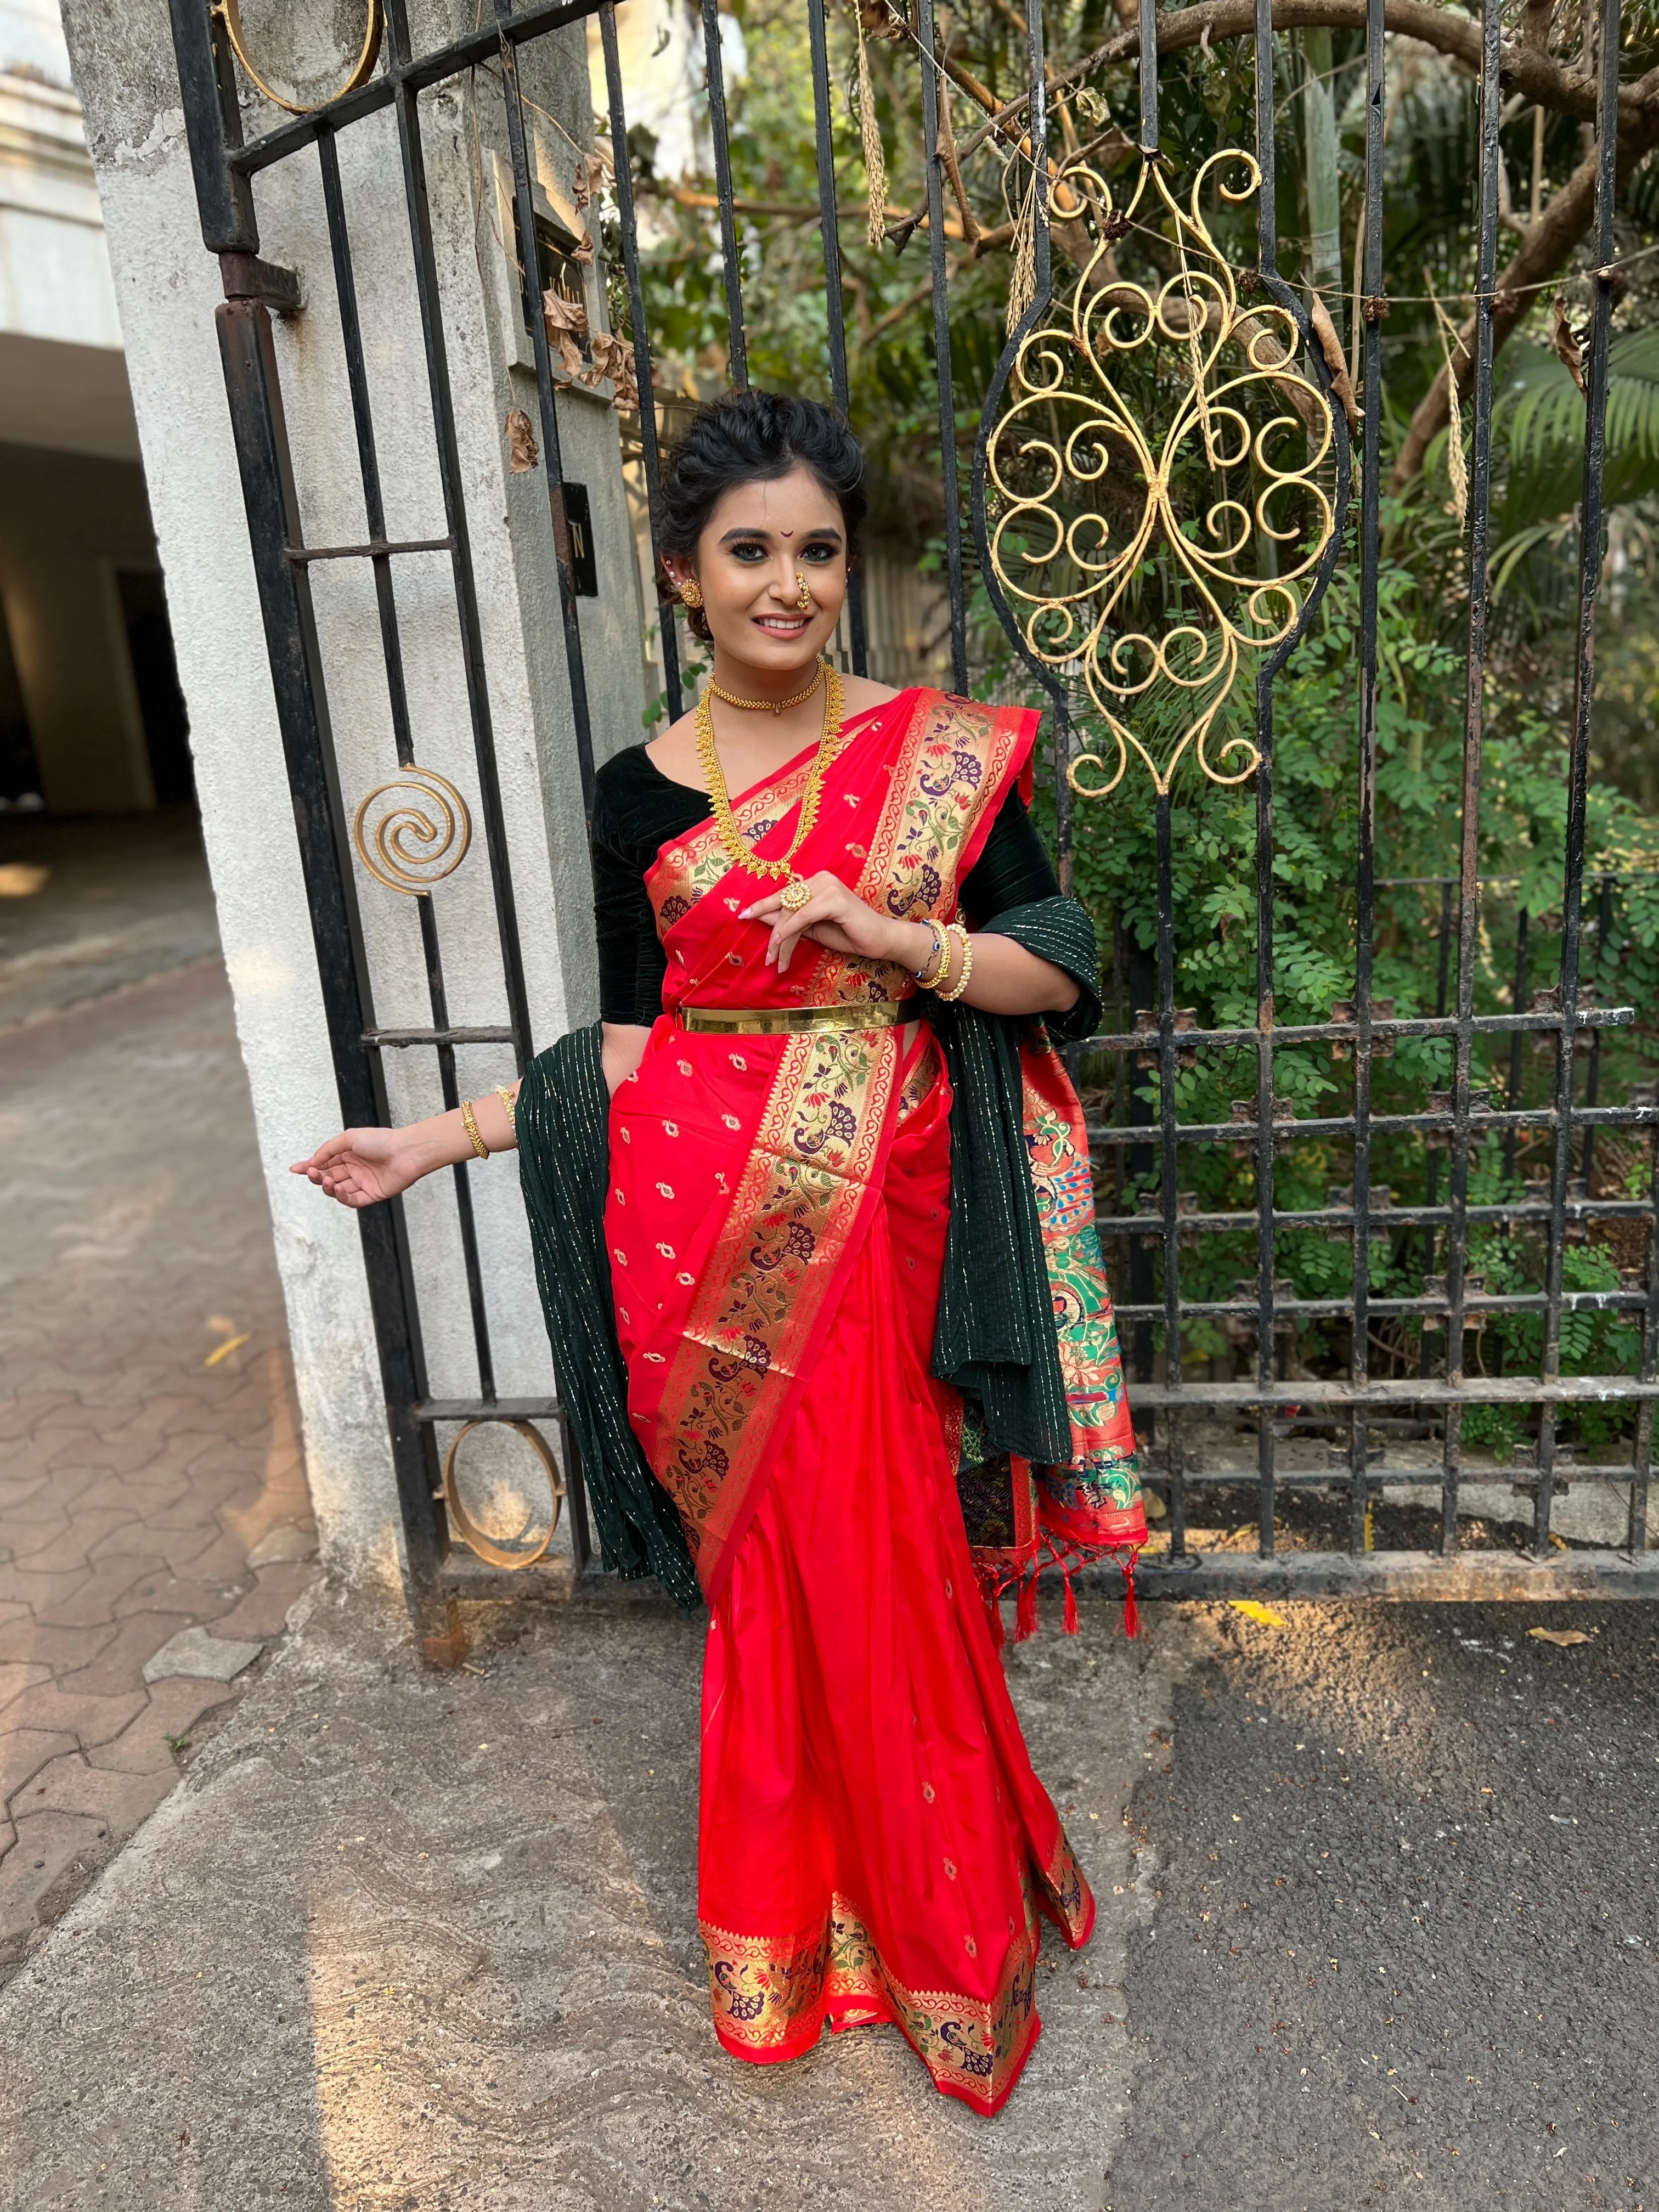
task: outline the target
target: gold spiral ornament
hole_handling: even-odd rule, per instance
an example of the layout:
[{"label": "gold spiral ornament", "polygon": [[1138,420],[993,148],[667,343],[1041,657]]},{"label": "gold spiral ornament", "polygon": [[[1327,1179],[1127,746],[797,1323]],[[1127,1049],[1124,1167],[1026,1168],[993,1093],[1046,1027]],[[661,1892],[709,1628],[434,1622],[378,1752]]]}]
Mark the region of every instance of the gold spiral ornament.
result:
[{"label": "gold spiral ornament", "polygon": [[368,81],[378,58],[384,29],[384,0],[368,0],[363,44],[347,78],[324,101],[307,104],[299,103],[283,97],[262,77],[248,54],[240,17],[240,0],[212,0],[210,14],[222,24],[230,46],[245,74],[264,99],[292,115],[315,113]]},{"label": "gold spiral ornament", "polygon": [[[488,1564],[509,1571],[535,1565],[546,1553],[558,1525],[565,1490],[557,1460],[540,1431],[529,1420],[469,1420],[459,1429],[447,1451],[442,1476],[442,1496],[450,1531]],[[521,1533],[513,1539],[490,1535],[477,1525],[462,1498],[457,1466],[464,1443],[475,1430],[511,1430],[526,1443],[547,1481],[549,1494],[545,1528],[538,1534],[534,1526],[542,1515],[526,1508]]]},{"label": "gold spiral ornament", "polygon": [[[399,775],[372,789],[362,800],[353,818],[352,836],[357,856],[369,874],[386,889],[408,896],[422,896],[460,866],[471,845],[472,827],[469,809],[460,792],[443,776],[410,763]],[[370,822],[371,811],[381,800],[391,802]]]},{"label": "gold spiral ornament", "polygon": [[[1213,783],[1240,784],[1260,765],[1259,750],[1241,726],[1214,729],[1246,657],[1291,649],[1324,586],[1346,471],[1346,425],[1310,363],[1302,323],[1273,289],[1247,306],[1202,203],[1212,188],[1224,210],[1239,208],[1260,190],[1261,169],[1249,154],[1227,149],[1203,162],[1185,198],[1176,198],[1159,161],[1143,161],[1121,208],[1107,179],[1085,162],[1065,168],[1054,185],[1055,202],[1077,209],[1092,246],[1077,279],[1017,344],[984,459],[989,563],[1028,663],[1055,672],[1076,695],[1080,724],[1104,734],[1067,766],[1073,789],[1087,799],[1107,796],[1137,757],[1163,795],[1188,753]],[[1118,275],[1119,242],[1151,234],[1155,268],[1147,283]]]}]

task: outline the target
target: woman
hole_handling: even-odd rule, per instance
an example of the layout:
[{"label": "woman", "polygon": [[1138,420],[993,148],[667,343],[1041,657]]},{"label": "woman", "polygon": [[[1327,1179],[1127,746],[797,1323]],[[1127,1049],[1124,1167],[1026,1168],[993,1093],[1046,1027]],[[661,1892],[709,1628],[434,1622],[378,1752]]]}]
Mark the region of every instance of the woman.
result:
[{"label": "woman", "polygon": [[1039,1911],[1076,1947],[1090,1935],[1094,1903],[1027,1754],[998,1662],[1000,1589],[1018,1580],[1020,1632],[1032,1625],[1038,1564],[1133,1555],[1146,1533],[1076,1098],[1041,1023],[1086,1036],[1098,1017],[1092,929],[1059,887],[1024,810],[1036,715],[838,675],[827,661],[864,511],[860,451],[839,419],[811,404],[751,392],[702,408],[668,466],[660,522],[668,574],[714,659],[696,711],[599,770],[592,828],[603,1024],[542,1054],[521,1085],[406,1129],[347,1131],[295,1169],[347,1205],[368,1205],[469,1154],[520,1147],[544,1304],[608,1564],[707,1598],[698,1905],[718,2037],[735,2056],[765,2063],[800,2054],[830,2026],[896,2021],[943,2089],[988,2115],[1006,2099],[1039,2029],[1033,1999]]}]

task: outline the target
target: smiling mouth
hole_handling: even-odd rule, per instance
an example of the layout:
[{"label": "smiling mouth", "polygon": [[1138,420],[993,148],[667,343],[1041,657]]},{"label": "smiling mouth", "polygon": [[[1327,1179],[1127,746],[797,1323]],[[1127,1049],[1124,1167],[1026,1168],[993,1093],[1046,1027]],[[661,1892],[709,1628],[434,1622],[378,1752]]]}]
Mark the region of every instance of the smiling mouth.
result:
[{"label": "smiling mouth", "polygon": [[802,616],[787,616],[781,615],[754,617],[757,626],[781,635],[795,635],[808,626],[808,617]]}]

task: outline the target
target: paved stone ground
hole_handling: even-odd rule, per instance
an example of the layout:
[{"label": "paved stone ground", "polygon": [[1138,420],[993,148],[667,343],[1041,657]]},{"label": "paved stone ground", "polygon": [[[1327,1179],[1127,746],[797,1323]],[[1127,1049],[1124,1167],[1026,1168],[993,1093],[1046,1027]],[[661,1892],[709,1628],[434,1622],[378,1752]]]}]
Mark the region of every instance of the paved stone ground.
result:
[{"label": "paved stone ground", "polygon": [[1170,1613],[1129,1644],[1111,1607],[1085,1600],[1081,1638],[1048,1633],[1010,1654],[1010,1676],[1038,1767],[1054,1790],[1103,1908],[1097,1936],[1080,1955],[1047,1936],[1037,1987],[1045,2030],[1014,2100],[992,2124],[938,2095],[893,2027],[854,2030],[787,2067],[748,2068],[714,2043],[694,1912],[700,1623],[667,1608],[605,1603],[514,1608],[495,1625],[472,1608],[473,1659],[447,1677],[421,1671],[403,1621],[327,1592],[216,1737],[190,1761],[183,1785],[0,1996],[0,2203],[20,2212],[646,2212],[646,2208],[898,2207],[910,2203],[996,2212],[1097,2207],[1129,2082],[1121,1976],[1126,1936],[1145,1912],[1145,1874],[1121,1816],[1139,1769],[1167,1764],[1169,1691],[1186,1632]]},{"label": "paved stone ground", "polygon": [[[27,1014],[0,1034],[0,1973],[3,1973],[178,1781],[178,1749],[235,1688],[186,1668],[226,1674],[281,1628],[287,1609],[316,1572],[280,1300],[244,1077],[218,957],[202,957],[202,863],[177,823],[161,822],[149,847],[132,825],[107,898],[70,897],[15,926],[22,899],[4,900],[9,948],[26,939],[22,968],[0,961],[0,1010]],[[107,825],[36,825],[64,833],[28,847],[72,882],[107,859]],[[210,1625],[213,1644],[156,1658],[182,1629]],[[139,956],[168,971],[145,983],[130,980]],[[40,994],[45,976],[70,1005],[54,1014]]]}]

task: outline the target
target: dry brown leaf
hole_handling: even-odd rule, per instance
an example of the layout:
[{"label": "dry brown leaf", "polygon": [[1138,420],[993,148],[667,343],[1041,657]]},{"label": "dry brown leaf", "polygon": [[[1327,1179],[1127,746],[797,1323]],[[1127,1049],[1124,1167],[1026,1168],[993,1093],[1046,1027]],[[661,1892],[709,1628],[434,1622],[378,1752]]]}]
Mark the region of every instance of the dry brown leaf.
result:
[{"label": "dry brown leaf", "polygon": [[1565,296],[1558,293],[1554,303],[1554,317],[1551,331],[1552,342],[1558,357],[1567,369],[1581,394],[1587,392],[1580,344],[1567,318]]},{"label": "dry brown leaf", "polygon": [[596,153],[590,152],[578,155],[572,185],[572,204],[574,210],[580,213],[592,203],[605,177],[605,164],[602,157]]},{"label": "dry brown leaf", "polygon": [[532,472],[538,465],[538,448],[531,419],[525,409],[514,407],[505,417],[504,428],[508,443],[510,473]]},{"label": "dry brown leaf", "polygon": [[1344,350],[1332,319],[1322,299],[1316,294],[1311,296],[1310,319],[1329,373],[1334,394],[1344,410],[1351,433],[1358,430],[1363,413],[1358,404]]},{"label": "dry brown leaf", "polygon": [[1589,1633],[1580,1630],[1553,1631],[1540,1626],[1535,1626],[1526,1631],[1529,1638],[1547,1643],[1559,1648],[1568,1648],[1589,1643],[1591,1639]]},{"label": "dry brown leaf", "polygon": [[595,333],[592,340],[592,374],[586,380],[595,384],[608,375],[614,386],[613,404],[617,411],[638,410],[639,398],[633,347],[611,332]]},{"label": "dry brown leaf", "polygon": [[586,305],[580,301],[573,301],[554,289],[549,289],[543,295],[544,313],[550,337],[558,332],[568,332],[584,338],[588,333],[588,320]]},{"label": "dry brown leaf", "polygon": [[590,234],[585,231],[572,249],[570,257],[580,265],[585,267],[592,265],[595,253],[594,243]]}]

